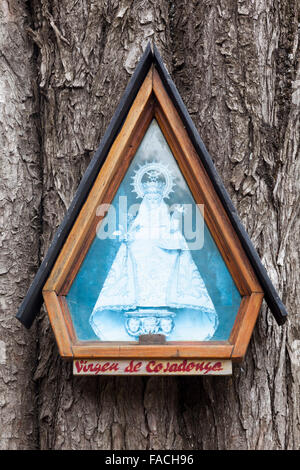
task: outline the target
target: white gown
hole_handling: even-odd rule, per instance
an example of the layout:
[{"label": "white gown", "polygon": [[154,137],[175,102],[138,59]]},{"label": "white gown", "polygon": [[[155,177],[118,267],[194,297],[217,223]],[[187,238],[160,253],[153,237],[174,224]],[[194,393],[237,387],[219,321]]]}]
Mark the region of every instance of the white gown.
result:
[{"label": "white gown", "polygon": [[199,311],[197,317],[202,326],[202,333],[198,332],[197,340],[209,339],[215,332],[217,325],[217,314],[202,278],[192,257],[185,239],[176,225],[176,220],[170,216],[168,207],[162,198],[157,201],[150,201],[146,195],[143,199],[137,216],[129,229],[126,241],[122,242],[101,290],[90,319],[90,323],[98,337],[102,339],[109,337],[109,331],[104,335],[104,311],[119,311],[123,312],[141,307],[159,307],[173,309],[191,309]]}]

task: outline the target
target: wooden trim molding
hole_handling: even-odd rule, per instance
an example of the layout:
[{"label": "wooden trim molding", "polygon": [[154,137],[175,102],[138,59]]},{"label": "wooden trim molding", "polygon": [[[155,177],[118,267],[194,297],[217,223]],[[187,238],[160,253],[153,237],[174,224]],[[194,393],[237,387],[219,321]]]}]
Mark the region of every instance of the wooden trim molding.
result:
[{"label": "wooden trim molding", "polygon": [[192,144],[186,131],[174,106],[167,94],[156,70],[154,70],[153,79],[153,90],[159,104],[155,109],[155,116],[178,163],[180,168],[188,183],[195,199],[196,203],[203,204],[205,208],[204,217],[210,231],[232,275],[241,295],[248,295],[252,292],[262,292],[262,289],[257,280],[253,270],[232,227],[227,215],[201,162]]},{"label": "wooden trim molding", "polygon": [[[154,66],[152,65],[136,96],[136,97],[97,177],[57,259],[43,290],[43,295],[50,320],[57,342],[60,354],[66,358],[153,358],[182,358],[225,359],[241,360],[245,354],[263,298],[263,291],[208,175],[169,96]],[[143,345],[136,342],[118,342],[78,341],[66,300],[66,296],[96,234],[96,229],[103,217],[96,212],[100,204],[111,202],[153,118],[157,121],[190,188],[196,203],[205,205],[204,218],[210,231],[242,297],[242,301],[230,337],[228,341],[188,342],[168,342],[163,345]]]},{"label": "wooden trim molding", "polygon": [[[106,197],[112,185],[117,190],[120,181],[124,175],[139,143],[136,137],[136,132],[145,112],[149,122],[151,119],[151,107],[149,108],[149,102],[152,92],[152,67],[146,77],[129,112],[124,124],[119,134],[114,142],[99,174],[78,217],[75,222],[64,246],[45,285],[43,290],[53,290],[57,293],[62,293],[61,291],[67,277],[76,263],[78,254],[78,246],[82,250],[82,246],[86,240],[92,241],[89,231],[99,222],[99,217],[97,217],[97,208],[101,203],[110,202],[114,193],[110,192],[110,199]],[[143,122],[144,132],[146,131],[147,118]],[[135,137],[135,146],[132,145]],[[143,137],[144,133],[140,136],[140,140]],[[64,289],[66,294],[68,289]],[[88,247],[84,248],[86,252]]]},{"label": "wooden trim molding", "polygon": [[50,321],[56,340],[60,355],[65,358],[73,358],[73,353],[71,343],[71,339],[65,322],[58,296],[57,296],[55,292],[44,291],[43,294],[45,303],[48,313]]},{"label": "wooden trim molding", "polygon": [[173,358],[194,358],[213,359],[218,358],[223,359],[231,357],[233,346],[227,342],[198,342],[191,343],[187,342],[169,342],[165,345],[140,345],[134,342],[130,343],[111,343],[107,342],[99,344],[95,342],[88,344],[77,343],[73,347],[74,357],[87,358],[104,358],[108,357],[137,358],[160,358],[164,357]]},{"label": "wooden trim molding", "polygon": [[[72,228],[88,196],[114,142],[121,131],[125,120],[149,71],[152,70],[153,75],[150,81],[150,86],[157,112],[160,110],[163,118],[163,98],[160,105],[158,104],[159,96],[166,96],[180,118],[184,128],[183,133],[187,134],[199,160],[199,164],[204,168],[211,184],[219,199],[218,199],[232,225],[236,237],[239,241],[247,255],[247,259],[255,273],[264,292],[266,301],[278,324],[283,325],[287,318],[287,312],[261,261],[259,256],[239,218],[229,195],[195,126],[174,84],[163,63],[157,48],[148,44],[125,90],[108,127],[80,183],[70,206],[57,230],[50,246],[18,310],[16,317],[25,327],[30,328],[39,311],[43,301],[42,291]],[[245,293],[249,288],[249,281],[239,290]],[[68,280],[62,289],[66,292],[68,289]],[[239,276],[238,268],[233,267],[236,272],[235,280]],[[212,228],[215,219],[212,215],[210,223]],[[219,240],[219,245],[222,245],[222,236]],[[222,255],[226,259],[226,249]],[[156,97],[153,90],[156,86]],[[69,283],[73,280],[70,274]],[[88,238],[85,243],[89,243]]]},{"label": "wooden trim molding", "polygon": [[232,360],[237,362],[241,361],[246,353],[257,318],[260,310],[263,298],[263,293],[252,293],[250,297],[246,297],[242,299],[242,303],[240,308],[232,331],[229,340],[230,343],[234,345],[232,353]]}]

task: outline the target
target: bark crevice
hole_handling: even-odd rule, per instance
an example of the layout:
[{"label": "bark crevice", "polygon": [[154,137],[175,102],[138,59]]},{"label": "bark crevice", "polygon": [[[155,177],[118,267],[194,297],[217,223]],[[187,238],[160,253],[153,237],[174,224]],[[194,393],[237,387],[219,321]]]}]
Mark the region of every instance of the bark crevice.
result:
[{"label": "bark crevice", "polygon": [[[13,102],[13,112],[0,103],[0,140],[4,153],[0,188],[5,230],[2,238],[4,258],[0,287],[4,307],[1,313],[0,338],[5,344],[9,362],[0,365],[0,400],[4,401],[5,435],[1,436],[0,448],[81,449],[292,449],[300,446],[299,411],[300,351],[298,308],[299,225],[297,191],[299,176],[299,104],[298,6],[295,0],[283,4],[277,0],[229,2],[152,1],[148,0],[105,2],[101,0],[74,2],[67,0],[31,0],[21,4],[18,0],[4,0],[0,7],[0,46],[1,88],[7,103]],[[264,304],[244,362],[235,366],[233,377],[131,378],[73,378],[71,366],[60,359],[44,308],[35,326],[27,333],[10,318],[29,286],[28,273],[37,269],[74,195],[80,180],[105,131],[140,56],[149,40],[155,42],[236,206],[237,210],[290,314],[287,326],[279,328]],[[21,356],[22,360],[16,374],[13,366]],[[21,38],[16,48],[15,37]],[[27,40],[28,33],[35,44]]]}]

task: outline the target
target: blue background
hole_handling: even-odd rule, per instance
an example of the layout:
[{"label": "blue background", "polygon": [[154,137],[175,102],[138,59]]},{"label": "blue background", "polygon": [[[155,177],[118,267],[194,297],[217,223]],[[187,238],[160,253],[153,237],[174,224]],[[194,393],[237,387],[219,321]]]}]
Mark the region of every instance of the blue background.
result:
[{"label": "blue background", "polygon": [[[95,237],[66,298],[77,336],[81,340],[99,340],[89,323],[89,319],[104,282],[121,243],[118,239],[102,239]],[[212,340],[227,340],[229,336],[241,301],[241,297],[222,257],[205,223],[204,226],[204,243],[202,249],[190,251],[192,256],[203,279],[219,318],[219,325]],[[176,204],[195,204],[193,197],[184,179],[165,139],[156,121],[154,119],[149,127],[123,180],[112,202],[118,219],[119,213],[118,201],[120,196],[127,196],[128,206],[141,202],[132,191],[132,177],[139,166],[150,161],[160,161],[171,168],[175,177],[175,190],[165,202],[169,205]],[[177,311],[175,324],[184,325],[184,336],[177,334],[175,329],[170,340],[194,340],[193,334],[193,317],[197,315],[197,311],[182,309]],[[113,318],[120,329],[124,330],[122,312],[110,312],[105,313]],[[181,327],[176,331],[183,331]],[[110,340],[117,340],[113,336]],[[195,206],[192,210],[198,210]]]}]

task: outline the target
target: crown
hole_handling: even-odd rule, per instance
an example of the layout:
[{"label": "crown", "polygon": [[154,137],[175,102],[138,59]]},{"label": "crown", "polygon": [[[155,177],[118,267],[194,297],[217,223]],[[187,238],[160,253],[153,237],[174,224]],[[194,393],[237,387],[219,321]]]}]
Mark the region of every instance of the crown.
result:
[{"label": "crown", "polygon": [[154,192],[162,194],[164,191],[165,183],[164,183],[160,181],[150,181],[146,182],[142,182],[143,187],[145,194]]},{"label": "crown", "polygon": [[171,170],[165,165],[159,162],[154,161],[146,163],[138,168],[135,172],[134,176],[132,176],[133,182],[131,183],[134,188],[133,190],[137,195],[137,197],[142,198],[146,194],[151,192],[155,192],[161,194],[164,198],[168,198],[170,193],[173,192],[174,181],[174,177]]}]

